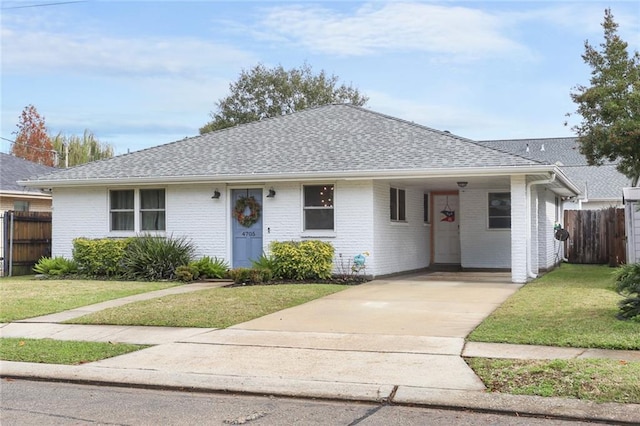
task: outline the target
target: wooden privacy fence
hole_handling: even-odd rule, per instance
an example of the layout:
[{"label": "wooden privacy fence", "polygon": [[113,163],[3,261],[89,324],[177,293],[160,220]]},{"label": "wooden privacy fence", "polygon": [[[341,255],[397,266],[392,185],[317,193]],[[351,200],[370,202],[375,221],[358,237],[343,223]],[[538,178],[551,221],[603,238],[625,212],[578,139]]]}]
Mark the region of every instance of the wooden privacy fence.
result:
[{"label": "wooden privacy fence", "polygon": [[565,210],[564,215],[565,228],[569,233],[569,238],[565,243],[565,252],[569,263],[586,264],[607,264],[611,266],[617,266],[626,262],[625,220],[624,209],[611,208],[598,210]]},{"label": "wooden privacy fence", "polygon": [[31,274],[33,267],[42,256],[51,256],[51,243],[52,229],[50,212],[35,212],[7,211],[3,213],[1,238],[2,248],[1,252],[2,258],[2,276]]}]

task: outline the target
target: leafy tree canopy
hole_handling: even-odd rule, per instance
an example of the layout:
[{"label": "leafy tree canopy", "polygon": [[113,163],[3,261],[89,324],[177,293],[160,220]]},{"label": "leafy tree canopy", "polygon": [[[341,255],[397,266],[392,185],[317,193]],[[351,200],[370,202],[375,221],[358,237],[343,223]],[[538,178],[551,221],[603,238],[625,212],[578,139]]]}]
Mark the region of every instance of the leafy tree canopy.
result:
[{"label": "leafy tree canopy", "polygon": [[48,136],[44,117],[40,116],[36,108],[32,105],[28,105],[23,110],[21,114],[17,125],[18,130],[13,132],[16,136],[15,142],[12,147],[11,153],[16,156],[42,165],[55,166],[55,153],[49,136]]},{"label": "leafy tree canopy", "polygon": [[369,99],[352,86],[343,84],[338,85],[338,77],[334,75],[327,75],[324,70],[315,75],[311,66],[305,63],[302,67],[286,70],[280,65],[270,69],[260,63],[251,69],[242,71],[237,81],[230,84],[230,95],[217,101],[217,110],[211,113],[212,120],[200,129],[201,134],[241,124],[286,114],[312,107],[320,106],[332,103],[349,103],[359,106],[364,105]]},{"label": "leafy tree canopy", "polygon": [[591,68],[590,86],[577,85],[571,94],[571,98],[577,105],[576,113],[582,116],[582,122],[572,128],[579,138],[581,154],[585,155],[590,165],[601,165],[605,160],[617,161],[617,169],[631,180],[633,186],[637,185],[640,174],[640,55],[636,50],[631,56],[627,50],[628,44],[617,35],[618,25],[614,20],[611,10],[606,9],[603,23],[604,39],[599,51],[585,40],[585,52],[581,57]]},{"label": "leafy tree canopy", "polygon": [[44,119],[33,105],[27,105],[21,114],[17,127],[16,138],[11,151],[13,155],[36,163],[58,167],[69,167],[101,159],[113,157],[114,151],[113,146],[99,141],[92,132],[86,129],[82,137],[74,135],[68,136],[61,133],[53,137],[48,134]]}]

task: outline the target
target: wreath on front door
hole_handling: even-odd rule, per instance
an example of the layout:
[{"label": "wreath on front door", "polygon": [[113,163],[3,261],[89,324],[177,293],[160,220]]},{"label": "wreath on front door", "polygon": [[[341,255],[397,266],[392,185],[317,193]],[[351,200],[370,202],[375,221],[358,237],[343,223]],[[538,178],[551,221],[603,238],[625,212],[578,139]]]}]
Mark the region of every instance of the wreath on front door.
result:
[{"label": "wreath on front door", "polygon": [[[241,197],[236,201],[233,214],[234,218],[238,221],[238,223],[244,227],[250,227],[258,221],[260,217],[261,209],[260,205],[253,195],[246,197]],[[247,208],[249,209],[249,214],[245,215]]]}]

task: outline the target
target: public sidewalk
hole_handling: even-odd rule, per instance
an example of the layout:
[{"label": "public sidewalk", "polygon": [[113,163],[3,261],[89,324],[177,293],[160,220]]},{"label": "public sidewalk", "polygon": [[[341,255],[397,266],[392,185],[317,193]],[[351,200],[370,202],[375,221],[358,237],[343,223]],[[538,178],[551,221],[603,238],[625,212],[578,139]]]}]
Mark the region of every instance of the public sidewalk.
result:
[{"label": "public sidewalk", "polygon": [[[485,392],[484,385],[463,360],[461,356],[539,359],[603,357],[631,361],[640,359],[638,351],[613,351],[465,342],[463,333],[471,325],[459,318],[465,313],[477,322],[483,318],[479,312],[471,312],[470,302],[455,306],[450,303],[451,292],[459,295],[468,293],[469,287],[461,283],[420,284],[415,280],[373,282],[226,329],[75,325],[58,323],[93,311],[136,301],[126,298],[52,315],[1,325],[1,337],[41,338],[150,344],[150,348],[105,360],[73,366],[10,362],[0,363],[0,375],[4,377],[26,378],[217,392],[233,392],[447,407],[631,424],[640,424],[640,404],[597,403],[568,399],[518,396]],[[501,284],[475,283],[482,295],[495,294],[496,299],[482,309],[489,312],[513,291]],[[456,318],[448,336],[431,336],[429,327],[416,328],[415,320],[429,318],[437,323],[452,322],[448,314]],[[196,291],[221,283],[176,287],[133,297],[152,298],[175,292]],[[334,318],[349,314],[353,321],[340,329]],[[385,318],[398,315],[406,310],[405,321],[395,318],[395,326],[391,328]],[[416,296],[428,296],[429,303],[423,311],[416,303]],[[345,331],[355,323],[362,332]],[[322,321],[330,310],[333,318]],[[442,307],[440,318],[432,316]],[[383,333],[374,332],[382,327]]]}]

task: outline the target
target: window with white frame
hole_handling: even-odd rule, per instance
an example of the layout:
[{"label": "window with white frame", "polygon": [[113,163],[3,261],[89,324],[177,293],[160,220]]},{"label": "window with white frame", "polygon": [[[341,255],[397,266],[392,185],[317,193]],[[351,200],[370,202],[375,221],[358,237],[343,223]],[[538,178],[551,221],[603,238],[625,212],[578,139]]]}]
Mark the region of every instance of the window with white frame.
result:
[{"label": "window with white frame", "polygon": [[[165,220],[165,189],[142,189],[137,191],[132,189],[125,190],[112,190],[109,192],[110,200],[110,227],[111,231],[163,231],[166,229]],[[139,217],[139,225],[135,223],[136,209]],[[136,204],[136,197],[139,199]]]},{"label": "window with white frame", "polygon": [[141,230],[145,231],[152,230],[165,230],[165,189],[140,189],[140,216]]},{"label": "window with white frame", "polygon": [[406,221],[406,193],[404,189],[400,189],[392,187],[390,189],[390,217],[391,221]]},{"label": "window with white frame", "polygon": [[334,230],[334,186],[330,184],[322,185],[307,185],[303,186],[304,200],[304,230]]},{"label": "window with white frame", "polygon": [[110,190],[110,229],[113,231],[134,231],[134,189],[129,190]]},{"label": "window with white frame", "polygon": [[511,200],[509,192],[501,192],[499,193],[488,193],[488,229],[511,229]]}]

